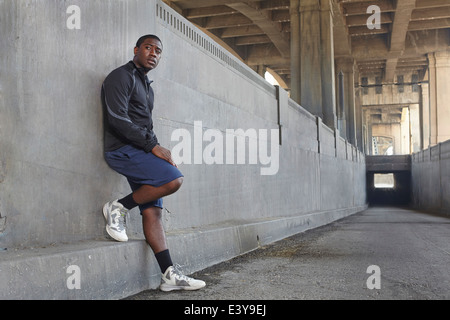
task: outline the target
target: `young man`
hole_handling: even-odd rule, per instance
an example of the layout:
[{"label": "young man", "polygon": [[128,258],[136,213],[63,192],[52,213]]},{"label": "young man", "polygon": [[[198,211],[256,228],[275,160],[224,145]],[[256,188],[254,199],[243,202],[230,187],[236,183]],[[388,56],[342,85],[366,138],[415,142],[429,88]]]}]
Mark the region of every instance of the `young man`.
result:
[{"label": "young man", "polygon": [[147,73],[158,66],[163,48],[161,41],[156,35],[146,35],[139,38],[134,49],[134,56],[133,60],[111,72],[104,81],[101,94],[104,114],[104,127],[105,131],[104,142],[105,160],[112,169],[126,177],[133,192],[123,198],[106,203],[103,208],[103,213],[107,222],[106,229],[109,235],[117,241],[128,241],[123,220],[130,209],[139,206],[142,217],[144,236],[154,253],[162,273],[162,281],[160,289],[164,291],[179,290],[196,290],[205,286],[205,282],[187,277],[174,268],[166,242],[165,234],[161,220],[162,212],[162,197],[172,194],[179,189],[183,181],[183,176],[174,163],[169,150],[159,145],[158,140],[153,130],[152,114],[154,95]]}]

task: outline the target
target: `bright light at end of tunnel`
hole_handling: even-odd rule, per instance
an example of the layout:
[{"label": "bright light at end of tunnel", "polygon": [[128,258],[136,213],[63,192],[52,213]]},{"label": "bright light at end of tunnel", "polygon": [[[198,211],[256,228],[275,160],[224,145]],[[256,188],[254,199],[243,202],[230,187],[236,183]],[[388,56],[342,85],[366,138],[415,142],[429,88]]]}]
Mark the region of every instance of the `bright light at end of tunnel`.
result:
[{"label": "bright light at end of tunnel", "polygon": [[385,174],[374,174],[374,187],[377,188],[382,188],[393,189],[395,186],[395,181],[394,174],[392,173],[389,173]]}]

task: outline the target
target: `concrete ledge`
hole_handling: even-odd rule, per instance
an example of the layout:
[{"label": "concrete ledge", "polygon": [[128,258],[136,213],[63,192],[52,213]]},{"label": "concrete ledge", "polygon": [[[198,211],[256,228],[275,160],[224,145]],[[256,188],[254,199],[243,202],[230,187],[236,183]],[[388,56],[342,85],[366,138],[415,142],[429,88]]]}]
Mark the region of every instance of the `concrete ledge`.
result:
[{"label": "concrete ledge", "polygon": [[[149,288],[150,270],[157,270],[150,267],[150,253],[144,241],[130,241],[126,243],[120,243],[108,240],[94,240],[83,242],[36,249],[18,250],[11,250],[0,252],[0,299],[116,299],[126,296],[131,292]],[[75,274],[70,266],[79,266],[80,289],[69,289],[67,284]]]},{"label": "concrete ledge", "polygon": [[411,155],[392,155],[390,156],[366,156],[366,172],[388,172],[407,171],[411,171]]},{"label": "concrete ledge", "polygon": [[[102,239],[35,249],[19,250],[12,249],[0,251],[0,299],[119,299],[152,288],[157,288],[160,282],[160,273],[152,252],[143,239],[135,239],[123,243]],[[224,224],[204,227],[200,229],[180,230],[168,233],[169,246],[174,259],[188,274],[230,259],[264,245],[313,228],[321,226],[366,209],[366,206],[343,209],[317,212],[290,217],[280,217],[268,220],[250,221],[231,221]],[[79,289],[70,287],[77,283],[79,278]]]}]

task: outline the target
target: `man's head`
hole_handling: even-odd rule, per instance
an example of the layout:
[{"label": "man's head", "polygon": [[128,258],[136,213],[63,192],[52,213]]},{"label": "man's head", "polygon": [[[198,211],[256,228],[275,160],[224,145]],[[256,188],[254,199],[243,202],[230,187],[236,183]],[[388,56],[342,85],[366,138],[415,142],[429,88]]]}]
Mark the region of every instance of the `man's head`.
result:
[{"label": "man's head", "polygon": [[163,49],[161,40],[155,35],[148,34],[150,35],[145,35],[139,38],[134,49],[134,53],[135,55],[133,60],[137,67],[142,68],[147,72],[157,67],[158,63],[161,58],[162,50]]}]

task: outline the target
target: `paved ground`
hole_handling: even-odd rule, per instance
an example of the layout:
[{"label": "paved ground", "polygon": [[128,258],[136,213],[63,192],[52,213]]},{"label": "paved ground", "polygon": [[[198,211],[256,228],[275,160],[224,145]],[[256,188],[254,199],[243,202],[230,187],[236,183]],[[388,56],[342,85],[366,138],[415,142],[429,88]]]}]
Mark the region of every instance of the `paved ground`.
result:
[{"label": "paved ground", "polygon": [[[323,227],[308,231],[259,249],[247,254],[198,272],[194,276],[207,281],[207,288],[194,292],[177,292],[165,293],[158,290],[149,290],[127,298],[134,300],[234,300],[238,299],[249,300],[300,299],[304,300],[317,299],[325,300],[336,299],[352,300],[357,299],[446,300],[450,298],[450,218],[397,208],[371,208],[365,211]],[[380,288],[368,289],[379,284]]]}]

